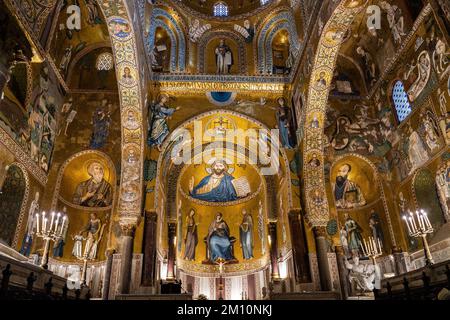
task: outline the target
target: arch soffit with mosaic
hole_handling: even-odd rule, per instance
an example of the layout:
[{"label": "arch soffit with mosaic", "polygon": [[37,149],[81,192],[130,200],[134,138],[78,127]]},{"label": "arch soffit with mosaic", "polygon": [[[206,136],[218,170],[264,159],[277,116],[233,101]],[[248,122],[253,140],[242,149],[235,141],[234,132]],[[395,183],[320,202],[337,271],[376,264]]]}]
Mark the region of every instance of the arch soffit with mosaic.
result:
[{"label": "arch soffit with mosaic", "polygon": [[[133,130],[126,128],[122,123],[121,128],[122,155],[121,168],[120,172],[124,172],[129,169],[128,166],[135,168],[140,172],[143,170],[144,140],[143,112],[144,108],[142,97],[143,97],[140,86],[142,82],[140,78],[141,74],[137,51],[137,46],[135,38],[134,27],[129,10],[124,0],[97,0],[100,7],[107,22],[114,57],[119,96],[120,98],[121,118],[125,117],[125,111],[132,110],[136,112],[136,118],[140,120],[138,128]],[[119,199],[117,207],[119,214],[121,218],[120,222],[125,225],[129,224],[136,225],[141,215],[142,201],[143,179],[141,175],[132,181],[124,181],[123,175],[121,175],[119,194]],[[124,67],[131,68],[131,73],[135,76],[135,80],[131,84],[121,82],[121,73]],[[126,161],[127,153],[131,148],[139,150],[138,160],[131,164]],[[121,32],[115,34],[110,25],[114,21],[120,21],[127,27]],[[127,187],[134,187],[133,192],[137,195],[132,201],[128,201],[123,196]]]},{"label": "arch soffit with mosaic", "polygon": [[[180,124],[177,128],[174,129],[164,143],[157,162],[158,173],[163,171],[163,166],[169,165],[166,160],[170,161],[170,157],[166,157],[166,154],[170,152],[170,148],[174,146],[171,142],[176,136],[178,129],[183,128],[197,120],[216,114],[224,114],[239,117],[255,124],[261,128],[270,132],[270,128],[262,122],[243,114],[234,111],[223,109],[218,109],[216,110],[208,111],[200,114],[189,119]],[[285,173],[287,181],[288,193],[288,200],[289,208],[293,207],[292,191],[291,184],[290,168],[287,155],[284,149],[280,148],[279,153],[281,155],[280,166],[284,166],[286,171]],[[156,180],[157,192],[155,192],[154,208],[156,211],[159,201],[158,194],[162,189],[163,179],[157,174]],[[264,183],[268,189],[268,180],[272,180],[272,176],[265,176]]]},{"label": "arch soffit with mosaic", "polygon": [[[337,59],[345,32],[350,28],[358,13],[362,11],[367,5],[367,0],[341,0],[341,1],[331,16],[323,30],[316,52],[310,80],[308,98],[306,108],[307,119],[317,113],[324,119],[329,95],[331,82],[336,65]],[[322,120],[318,128],[305,128],[304,151],[303,156],[304,164],[315,152],[323,161],[324,155],[324,124]],[[306,199],[306,218],[312,227],[325,227],[329,220],[329,210],[328,199],[325,197],[324,201],[320,204],[316,204],[309,198]],[[309,168],[304,167],[303,171],[304,175],[304,185],[306,194],[316,189],[325,190],[325,174],[322,160],[321,163],[317,168]],[[326,83],[318,83],[321,74]]]},{"label": "arch soffit with mosaic", "polygon": [[[171,71],[185,71],[186,65],[187,50],[186,29],[185,23],[178,13],[171,8],[161,7],[152,8],[151,23],[145,46],[148,54],[150,54],[153,48],[156,29],[158,27],[164,28],[171,38],[172,46],[171,59]],[[172,61],[174,57],[175,62]]]},{"label": "arch soffit with mosaic", "polygon": [[301,44],[296,25],[295,18],[290,8],[286,7],[283,7],[268,16],[259,27],[256,33],[257,35],[257,40],[254,44],[254,52],[258,52],[255,56],[255,62],[257,66],[257,70],[260,72],[265,72],[272,63],[271,49],[271,44],[275,36],[279,31],[284,30],[288,31],[290,44],[294,46],[298,52],[301,48]]},{"label": "arch soffit with mosaic", "polygon": [[28,207],[28,203],[30,190],[30,181],[27,169],[22,163],[14,162],[9,165],[18,167],[21,171],[25,182],[25,190],[20,209],[20,211],[12,243],[11,247],[14,248],[18,245],[19,239],[20,234],[24,223],[26,223],[26,212]]},{"label": "arch soffit with mosaic", "polygon": [[89,54],[93,51],[97,49],[106,48],[111,48],[111,42],[109,41],[105,41],[103,42],[99,42],[91,44],[76,54],[71,61],[67,72],[66,81],[67,84],[70,88],[72,74],[74,70],[75,67],[80,60]]}]

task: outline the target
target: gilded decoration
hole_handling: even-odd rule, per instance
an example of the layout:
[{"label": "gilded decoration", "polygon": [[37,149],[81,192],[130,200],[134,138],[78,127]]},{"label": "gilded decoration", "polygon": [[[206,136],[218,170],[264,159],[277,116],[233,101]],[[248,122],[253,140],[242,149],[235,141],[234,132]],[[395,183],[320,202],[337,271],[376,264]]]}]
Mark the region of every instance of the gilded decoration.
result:
[{"label": "gilded decoration", "polygon": [[[360,186],[360,190],[364,195],[367,201],[361,206],[352,206],[348,208],[337,208],[338,214],[341,216],[347,212],[351,215],[363,213],[364,216],[368,216],[369,211],[373,208],[378,208],[377,211],[383,211],[386,227],[390,237],[390,241],[393,247],[397,246],[397,242],[394,233],[394,229],[389,208],[387,202],[385,192],[385,188],[379,175],[377,168],[374,163],[367,158],[358,154],[350,153],[336,158],[331,167],[330,174],[330,181],[334,186],[338,174],[338,170],[344,165],[348,164],[352,167],[350,172],[348,172],[348,178],[351,182],[353,179],[354,184]],[[374,183],[376,186],[376,192],[373,192]],[[334,189],[332,188],[333,193],[332,196],[335,199]],[[333,201],[336,205],[336,200]]]},{"label": "gilded decoration", "polygon": [[[97,211],[109,211],[112,207],[112,202],[116,177],[115,168],[110,158],[101,152],[92,150],[80,152],[72,156],[62,165],[57,177],[52,204],[52,210],[56,209],[58,199],[66,205],[79,210],[96,212]],[[109,185],[110,190],[99,190],[99,192],[105,194],[108,192],[111,200],[107,203],[88,205],[83,205],[79,202],[75,201],[74,196],[78,191],[80,184],[92,178],[90,171],[91,167],[98,163],[103,169],[102,179],[107,183],[104,185]]]},{"label": "gilded decoration", "polygon": [[[174,146],[173,141],[177,141],[177,137],[180,128],[184,128],[188,129],[192,137],[194,136],[194,121],[201,121],[203,124],[203,128],[206,129],[206,124],[212,120],[221,117],[227,117],[233,120],[237,127],[244,130],[248,129],[265,130],[270,134],[270,130],[267,126],[251,117],[229,110],[220,109],[203,113],[188,120],[183,123],[177,128],[173,130],[162,146],[162,151],[159,155],[157,169],[158,167],[158,173],[156,181],[156,186],[163,186],[167,186],[166,181],[166,175],[164,174],[173,164],[171,160],[171,153]],[[284,176],[289,167],[287,156],[284,149],[280,149],[279,155],[280,159],[279,163],[281,171],[277,174]],[[289,196],[288,200],[289,206],[292,206],[292,201],[290,175],[287,175]],[[154,206],[158,203],[158,196],[159,192],[155,192]],[[243,157],[248,157],[248,153],[242,155],[236,154],[236,156]],[[248,146],[248,137],[244,141]],[[192,148],[193,154],[196,152],[194,147]],[[161,189],[166,190],[166,188],[164,187]],[[260,169],[265,167],[260,166]]]},{"label": "gilded decoration", "polygon": [[6,147],[23,166],[27,168],[30,173],[34,176],[41,185],[46,185],[48,177],[44,170],[35,162],[32,160],[28,154],[24,152],[23,148],[16,143],[4,129],[0,127],[0,140],[2,144]]},{"label": "gilded decoration", "polygon": [[[142,150],[143,146],[143,137],[142,122],[138,122],[137,119],[143,119],[142,115],[143,105],[140,85],[141,83],[138,58],[134,32],[126,4],[121,1],[100,1],[100,6],[106,18],[111,38],[112,46],[115,59],[117,79],[119,79],[119,90],[122,118],[130,116],[130,111],[134,111],[134,116],[136,120],[132,129],[122,126],[122,145],[128,145],[133,144],[138,150]],[[121,178],[119,203],[118,208],[120,214],[129,215],[140,215],[142,187],[142,175],[137,176],[135,181],[127,183],[122,174]],[[139,152],[133,163],[127,162],[129,155],[126,151],[127,147],[122,149],[122,171],[131,170],[126,168],[130,166],[136,167],[136,171],[141,172],[143,167],[143,153]]]},{"label": "gilded decoration", "polygon": [[187,79],[184,81],[160,81],[157,85],[161,92],[169,93],[192,92],[219,91],[255,92],[267,91],[274,93],[282,94],[287,90],[289,86],[283,82],[279,83],[275,82],[276,78],[266,78],[270,83],[252,83],[246,82],[245,78],[238,82],[234,82],[240,79],[229,79],[233,82],[227,82],[228,76],[213,76],[213,79],[207,82],[203,82],[201,77],[195,77],[191,76],[191,82]]},{"label": "gilded decoration", "polygon": [[23,176],[25,180],[25,190],[21,205],[20,212],[17,223],[16,230],[14,234],[13,240],[11,244],[11,247],[17,247],[18,244],[20,239],[19,238],[21,234],[23,224],[28,222],[25,216],[28,208],[28,203],[30,192],[30,183],[27,169],[26,168],[23,164],[16,162],[15,162],[10,165],[15,166],[16,166],[20,168],[23,174]]},{"label": "gilded decoration", "polygon": [[[356,16],[364,7],[361,1],[353,1],[352,9],[347,7],[348,1],[342,1],[327,23],[322,34],[316,55],[314,66],[311,77],[307,104],[306,109],[306,117],[309,118],[312,112],[319,112],[324,113],[326,109],[330,82],[332,78],[336,63],[338,53],[346,31],[351,25]],[[304,162],[306,163],[313,153],[318,153],[320,159],[323,157],[323,151],[324,147],[323,142],[323,125],[316,128],[310,128],[305,131],[305,141]],[[307,199],[306,203],[307,209],[307,220],[314,226],[326,226],[329,220],[328,200],[325,197],[324,201],[314,203],[313,199]],[[325,188],[324,171],[323,162],[315,168],[304,168],[306,193],[319,186],[323,189]]]}]

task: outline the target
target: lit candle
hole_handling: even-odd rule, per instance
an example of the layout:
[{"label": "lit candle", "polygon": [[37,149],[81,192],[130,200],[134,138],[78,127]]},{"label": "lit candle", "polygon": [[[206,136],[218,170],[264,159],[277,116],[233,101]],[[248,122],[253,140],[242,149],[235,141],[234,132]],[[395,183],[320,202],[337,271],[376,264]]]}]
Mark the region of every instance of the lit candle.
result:
[{"label": "lit candle", "polygon": [[413,232],[411,233],[413,234],[417,232],[417,227],[415,226],[414,219],[411,217],[409,217],[409,222],[411,226]]},{"label": "lit candle", "polygon": [[367,256],[367,252],[365,251],[363,243],[360,242],[360,245],[364,256]]},{"label": "lit candle", "polygon": [[411,234],[413,233],[410,227],[410,226],[407,218],[404,214],[403,219],[404,220],[406,224],[408,229],[408,233]]},{"label": "lit candle", "polygon": [[412,226],[415,233],[416,232],[418,231],[417,226],[415,222],[415,220],[412,212],[410,210],[410,222],[412,222]]},{"label": "lit candle", "polygon": [[64,226],[65,228],[65,222],[67,217],[65,214],[62,220],[60,231],[59,235],[61,236],[63,232]]},{"label": "lit candle", "polygon": [[47,217],[44,217],[43,226],[43,233],[47,232],[46,231],[47,223],[47,219],[48,221]]},{"label": "lit candle", "polygon": [[40,233],[39,222],[39,215],[40,214],[36,213],[36,232],[39,233]]},{"label": "lit candle", "polygon": [[375,241],[373,237],[370,237],[371,251],[372,255],[376,253]]},{"label": "lit candle", "polygon": [[364,245],[364,246],[366,249],[366,255],[368,255],[369,249],[369,248],[365,239],[363,239]]},{"label": "lit candle", "polygon": [[377,253],[382,254],[382,247],[381,243],[380,238],[376,239],[378,240],[379,252]]},{"label": "lit candle", "polygon": [[58,228],[58,225],[61,214],[58,212],[57,217],[55,224],[54,232],[56,233]]},{"label": "lit candle", "polygon": [[421,231],[425,230],[423,218],[422,214],[418,211],[416,211],[416,214],[418,218],[419,226],[421,230]]},{"label": "lit candle", "polygon": [[52,231],[53,227],[54,218],[55,216],[55,212],[52,212],[51,215],[51,219],[49,229],[49,231]]},{"label": "lit candle", "polygon": [[426,212],[424,211],[423,210],[423,214],[425,221],[426,224],[429,229],[432,229],[432,226]]}]

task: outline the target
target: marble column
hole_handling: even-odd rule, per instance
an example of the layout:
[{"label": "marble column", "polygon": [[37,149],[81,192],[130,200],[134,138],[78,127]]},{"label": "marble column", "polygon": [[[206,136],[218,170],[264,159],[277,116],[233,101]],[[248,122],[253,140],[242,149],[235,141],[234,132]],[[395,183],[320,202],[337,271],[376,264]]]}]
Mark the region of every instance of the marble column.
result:
[{"label": "marble column", "polygon": [[335,249],[336,256],[339,275],[340,283],[341,298],[346,300],[348,298],[349,294],[349,289],[347,275],[348,275],[348,271],[345,265],[345,260],[346,258],[344,250],[342,246],[336,246]]},{"label": "marble column", "polygon": [[278,251],[277,230],[277,223],[275,222],[269,222],[268,228],[270,240],[269,242],[270,248],[270,256],[271,262],[272,272],[271,276],[272,280],[278,281],[280,279],[278,261]]},{"label": "marble column", "polygon": [[134,224],[121,224],[122,234],[122,247],[121,254],[120,277],[119,292],[122,294],[129,294],[130,292],[132,265],[133,251],[134,237],[136,225]]},{"label": "marble column", "polygon": [[332,291],[332,284],[328,259],[328,244],[326,238],[326,228],[322,226],[315,226],[313,230],[315,238],[316,250],[318,267],[321,289],[323,291]]},{"label": "marble column", "polygon": [[167,275],[166,280],[170,281],[175,279],[175,247],[176,227],[176,223],[169,223],[168,226],[168,256],[167,271]]},{"label": "marble column", "polygon": [[142,285],[147,287],[155,285],[156,265],[156,256],[157,234],[157,214],[155,211],[146,212],[145,220],[144,235],[144,243],[143,247],[144,252],[143,263],[143,268]]},{"label": "marble column", "polygon": [[114,248],[109,250],[107,250],[106,254],[107,258],[105,268],[103,280],[102,293],[102,300],[108,300],[111,280],[111,275],[113,259],[113,256],[115,252]]},{"label": "marble column", "polygon": [[292,247],[294,268],[295,272],[296,280],[301,283],[307,283],[311,282],[310,266],[309,259],[306,237],[303,223],[300,210],[291,210],[288,215],[290,228]]}]

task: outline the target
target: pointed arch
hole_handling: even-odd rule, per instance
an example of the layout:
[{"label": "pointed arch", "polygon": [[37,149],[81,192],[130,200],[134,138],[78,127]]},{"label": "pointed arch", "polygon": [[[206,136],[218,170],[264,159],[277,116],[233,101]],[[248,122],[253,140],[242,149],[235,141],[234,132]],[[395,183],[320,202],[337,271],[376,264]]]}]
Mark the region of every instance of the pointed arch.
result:
[{"label": "pointed arch", "polygon": [[273,68],[273,62],[271,50],[272,50],[272,42],[276,34],[281,30],[285,30],[288,32],[290,45],[294,47],[296,53],[300,52],[301,46],[293,14],[289,11],[282,11],[269,20],[265,22],[259,32],[257,40],[257,68],[260,73],[266,73]]},{"label": "pointed arch", "polygon": [[[115,61],[115,65],[122,118],[125,117],[127,110],[133,110],[136,114],[136,118],[141,120],[137,129],[132,129],[128,128],[122,124],[121,137],[122,142],[121,169],[121,173],[129,169],[143,171],[144,139],[143,113],[144,107],[142,88],[143,80],[141,74],[142,67],[137,52],[136,36],[134,31],[133,20],[128,7],[124,0],[113,1],[105,0],[97,0],[102,11],[108,26]],[[121,175],[119,198],[117,208],[121,220],[121,224],[135,226],[140,218],[141,214],[142,204],[143,176],[141,175],[132,181],[124,181],[124,175]],[[124,69],[128,67],[135,81],[129,82],[122,82],[122,76]],[[136,156],[137,160],[133,164],[126,161],[131,150],[137,151]],[[126,190],[132,188],[136,197],[131,198],[126,196]]]},{"label": "pointed arch", "polygon": [[186,68],[186,41],[185,34],[183,27],[177,19],[176,19],[163,8],[155,7],[152,11],[150,28],[146,46],[147,54],[150,54],[153,49],[155,37],[155,32],[157,27],[161,27],[168,33],[172,43],[170,68],[172,72],[178,71],[180,72],[184,72]]},{"label": "pointed arch", "polygon": [[[361,0],[355,1],[345,0],[341,0],[325,26],[319,41],[310,80],[309,91],[305,114],[307,119],[320,115],[321,120],[316,128],[305,127],[304,150],[303,155],[304,163],[315,154],[321,160],[321,164],[315,168],[304,167],[303,171],[304,177],[304,184],[305,194],[319,190],[325,190],[325,175],[323,162],[324,156],[324,120],[326,116],[326,111],[330,86],[333,76],[339,51],[346,32],[350,28],[358,13],[362,11],[366,6],[368,2]],[[326,198],[320,203],[314,203],[313,199],[307,197],[306,202],[306,218],[313,227],[325,227],[329,220],[329,204]],[[317,83],[324,84],[325,85],[317,85]]]}]

